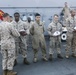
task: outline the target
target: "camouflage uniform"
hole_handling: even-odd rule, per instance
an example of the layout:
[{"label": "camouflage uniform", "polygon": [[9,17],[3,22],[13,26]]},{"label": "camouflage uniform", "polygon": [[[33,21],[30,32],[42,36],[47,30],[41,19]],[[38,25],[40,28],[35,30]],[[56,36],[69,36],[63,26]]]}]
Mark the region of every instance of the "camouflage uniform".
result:
[{"label": "camouflage uniform", "polygon": [[56,47],[58,54],[61,54],[61,49],[60,51],[61,47],[61,36],[53,36],[54,32],[59,31],[62,33],[62,26],[59,22],[57,23],[53,22],[49,24],[48,29],[48,33],[50,36],[50,43],[49,54],[53,55],[52,54],[54,53],[53,49],[54,51],[54,47],[55,49]]},{"label": "camouflage uniform", "polygon": [[75,46],[74,45],[76,44],[74,44],[76,41],[75,42],[76,39],[74,38],[76,34],[72,31],[74,31],[74,27],[76,26],[76,17],[74,17],[74,18],[70,16],[71,17],[67,18],[66,22],[66,26],[68,31],[67,32],[67,38],[66,51],[66,56],[69,56],[69,50],[71,49],[73,54],[75,55],[76,53]]},{"label": "camouflage uniform", "polygon": [[1,24],[0,22],[0,30],[1,44],[1,52],[3,57],[2,62],[2,64],[3,70],[7,70],[5,69],[9,70],[13,70],[13,68],[15,57],[15,42],[14,37],[19,37],[20,35],[17,30],[13,28],[13,27],[10,23],[6,22],[2,22]]},{"label": "camouflage uniform", "polygon": [[[16,46],[16,55],[15,55],[17,59],[18,53],[22,54],[23,59],[24,58],[27,58],[27,49],[26,36],[21,36],[21,34],[19,38],[15,38]],[[23,29],[24,29],[27,34],[28,34],[27,30],[27,26],[26,25],[23,21],[19,20],[19,22],[12,21],[12,23],[14,27],[15,28],[19,31]]]},{"label": "camouflage uniform", "polygon": [[44,34],[44,26],[43,22],[40,22],[39,24],[35,21],[32,26],[30,30],[30,32],[32,35],[32,44],[34,52],[34,58],[37,58],[38,51],[39,45],[41,47],[43,59],[44,58],[46,57],[46,45],[44,36],[43,32]]},{"label": "camouflage uniform", "polygon": [[[30,31],[29,31],[29,35],[25,36],[27,37],[27,44],[29,47],[30,42],[31,44],[32,37],[30,33]],[[32,26],[33,22],[31,22],[29,23],[28,21],[25,23],[28,28],[28,30],[30,30],[30,29]]]},{"label": "camouflage uniform", "polygon": [[63,9],[64,17],[65,21],[70,15],[70,8],[69,7],[64,7]]}]

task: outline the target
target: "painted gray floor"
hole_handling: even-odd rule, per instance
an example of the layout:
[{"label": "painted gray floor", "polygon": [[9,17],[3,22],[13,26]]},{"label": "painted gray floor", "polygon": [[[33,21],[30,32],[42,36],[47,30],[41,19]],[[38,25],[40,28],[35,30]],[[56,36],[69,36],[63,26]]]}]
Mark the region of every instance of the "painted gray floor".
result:
[{"label": "painted gray floor", "polygon": [[[52,62],[49,61],[47,62],[42,61],[41,56],[41,52],[39,49],[39,56],[38,57],[39,61],[37,63],[33,63],[33,52],[30,46],[30,49],[29,47],[28,54],[28,60],[29,60],[31,64],[29,65],[24,65],[23,63],[23,59],[21,55],[19,55],[18,60],[18,65],[14,67],[14,70],[18,72],[18,75],[76,75],[76,58],[74,58],[70,57],[70,59],[66,59],[65,56],[65,43],[66,42],[62,43],[62,47],[61,51],[62,49],[62,54],[64,57],[64,59],[63,60],[56,58],[56,50],[54,55],[53,58],[54,58]],[[0,75],[2,75],[2,69],[1,62],[2,64],[1,60],[2,58],[0,54]],[[49,40],[45,40],[47,41],[47,54],[49,50],[48,51],[49,45]],[[48,53],[47,56],[48,58]]]}]

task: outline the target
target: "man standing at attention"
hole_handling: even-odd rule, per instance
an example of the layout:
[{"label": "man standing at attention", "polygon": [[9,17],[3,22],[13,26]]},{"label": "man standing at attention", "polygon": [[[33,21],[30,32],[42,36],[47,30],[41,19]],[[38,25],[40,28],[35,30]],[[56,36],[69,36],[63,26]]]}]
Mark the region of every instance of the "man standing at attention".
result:
[{"label": "man standing at attention", "polygon": [[18,53],[22,54],[23,60],[24,58],[23,63],[29,65],[30,64],[27,59],[27,49],[26,36],[26,35],[30,34],[26,31],[28,31],[28,27],[26,25],[22,20],[21,22],[20,15],[17,11],[15,14],[14,12],[14,18],[15,20],[11,22],[15,29],[16,28],[20,34],[20,37],[15,39],[16,45],[16,52],[15,59],[16,57],[15,61],[15,65],[17,65],[17,59]]},{"label": "man standing at attention", "polygon": [[30,30],[30,32],[32,35],[32,43],[34,54],[34,62],[36,63],[38,61],[37,54],[38,56],[39,47],[41,47],[42,55],[42,59],[45,61],[47,61],[46,54],[46,45],[44,35],[44,26],[43,22],[40,21],[40,17],[41,17],[39,13],[36,13],[35,16],[35,21],[32,26]]}]

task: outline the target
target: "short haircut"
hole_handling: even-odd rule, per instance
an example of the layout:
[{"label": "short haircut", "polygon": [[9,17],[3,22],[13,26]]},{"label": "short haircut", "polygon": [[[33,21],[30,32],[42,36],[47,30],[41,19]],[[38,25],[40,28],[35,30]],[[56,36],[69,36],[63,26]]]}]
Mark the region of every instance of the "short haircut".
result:
[{"label": "short haircut", "polygon": [[36,12],[35,17],[37,16],[41,16],[38,12],[37,14]]},{"label": "short haircut", "polygon": [[8,13],[4,13],[3,16],[4,18],[10,15]]},{"label": "short haircut", "polygon": [[74,11],[76,11],[75,9],[73,9],[69,12],[72,13]]},{"label": "short haircut", "polygon": [[54,18],[55,16],[59,17],[57,14],[54,14]]},{"label": "short haircut", "polygon": [[65,3],[67,3],[66,1]]},{"label": "short haircut", "polygon": [[15,11],[14,16],[17,14],[20,16],[20,15],[17,11],[16,13]]}]

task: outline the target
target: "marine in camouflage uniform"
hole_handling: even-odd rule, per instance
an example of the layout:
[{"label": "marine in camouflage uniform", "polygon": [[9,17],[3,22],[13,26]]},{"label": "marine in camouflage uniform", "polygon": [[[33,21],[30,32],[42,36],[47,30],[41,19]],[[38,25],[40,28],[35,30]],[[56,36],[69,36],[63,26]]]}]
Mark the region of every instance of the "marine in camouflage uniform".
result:
[{"label": "marine in camouflage uniform", "polygon": [[8,19],[9,15],[8,13],[4,13],[3,17],[4,17],[3,23],[2,21],[0,24],[0,30],[1,44],[1,53],[3,58],[2,59],[2,66],[4,71],[3,75],[16,75],[16,72],[11,71],[13,70],[13,68],[15,57],[15,41],[14,37],[19,37],[20,35],[16,29],[14,29],[14,27],[8,22],[6,22],[10,19]]},{"label": "marine in camouflage uniform", "polygon": [[30,34],[26,36],[27,40],[27,43],[28,49],[31,45],[32,41],[32,37],[30,33],[30,31],[29,31],[32,26],[33,22],[32,22],[30,17],[28,17],[26,22],[25,23],[28,29],[29,33]]},{"label": "marine in camouflage uniform", "polygon": [[64,15],[64,19],[66,20],[70,15],[70,9],[67,4],[67,2],[65,2],[65,6],[62,11],[63,11]]},{"label": "marine in camouflage uniform", "polygon": [[72,52],[72,56],[75,57],[76,57],[76,50],[75,46],[76,38],[75,39],[76,35],[75,37],[76,33],[74,29],[74,28],[76,25],[76,16],[75,18],[76,11],[75,10],[71,10],[71,16],[70,17],[66,19],[66,26],[68,31],[67,32],[67,37],[66,50],[66,58],[69,58],[69,51],[71,48]]},{"label": "marine in camouflage uniform", "polygon": [[50,57],[49,55],[49,60],[52,60],[52,58],[54,51],[55,47],[57,50],[57,57],[62,59],[63,57],[61,55],[61,35],[57,36],[52,35],[57,31],[60,31],[58,32],[62,33],[62,26],[58,21],[58,15],[56,14],[54,15],[54,19],[48,26],[48,33],[50,37],[50,46],[49,51]]},{"label": "marine in camouflage uniform", "polygon": [[[16,28],[20,33],[21,30],[25,30],[26,35],[22,35],[19,36],[21,37],[15,38],[16,47],[16,51],[15,58],[16,60],[19,52],[21,54],[22,54],[23,59],[24,57],[23,63],[29,65],[30,64],[27,59],[27,47],[26,38],[27,40],[26,36],[27,35],[29,34],[28,31],[28,29],[25,23],[26,22],[21,21],[20,18],[20,14],[17,12],[14,14],[15,20],[11,22],[15,29]],[[16,61],[15,59],[15,66],[17,63],[17,59]]]}]

